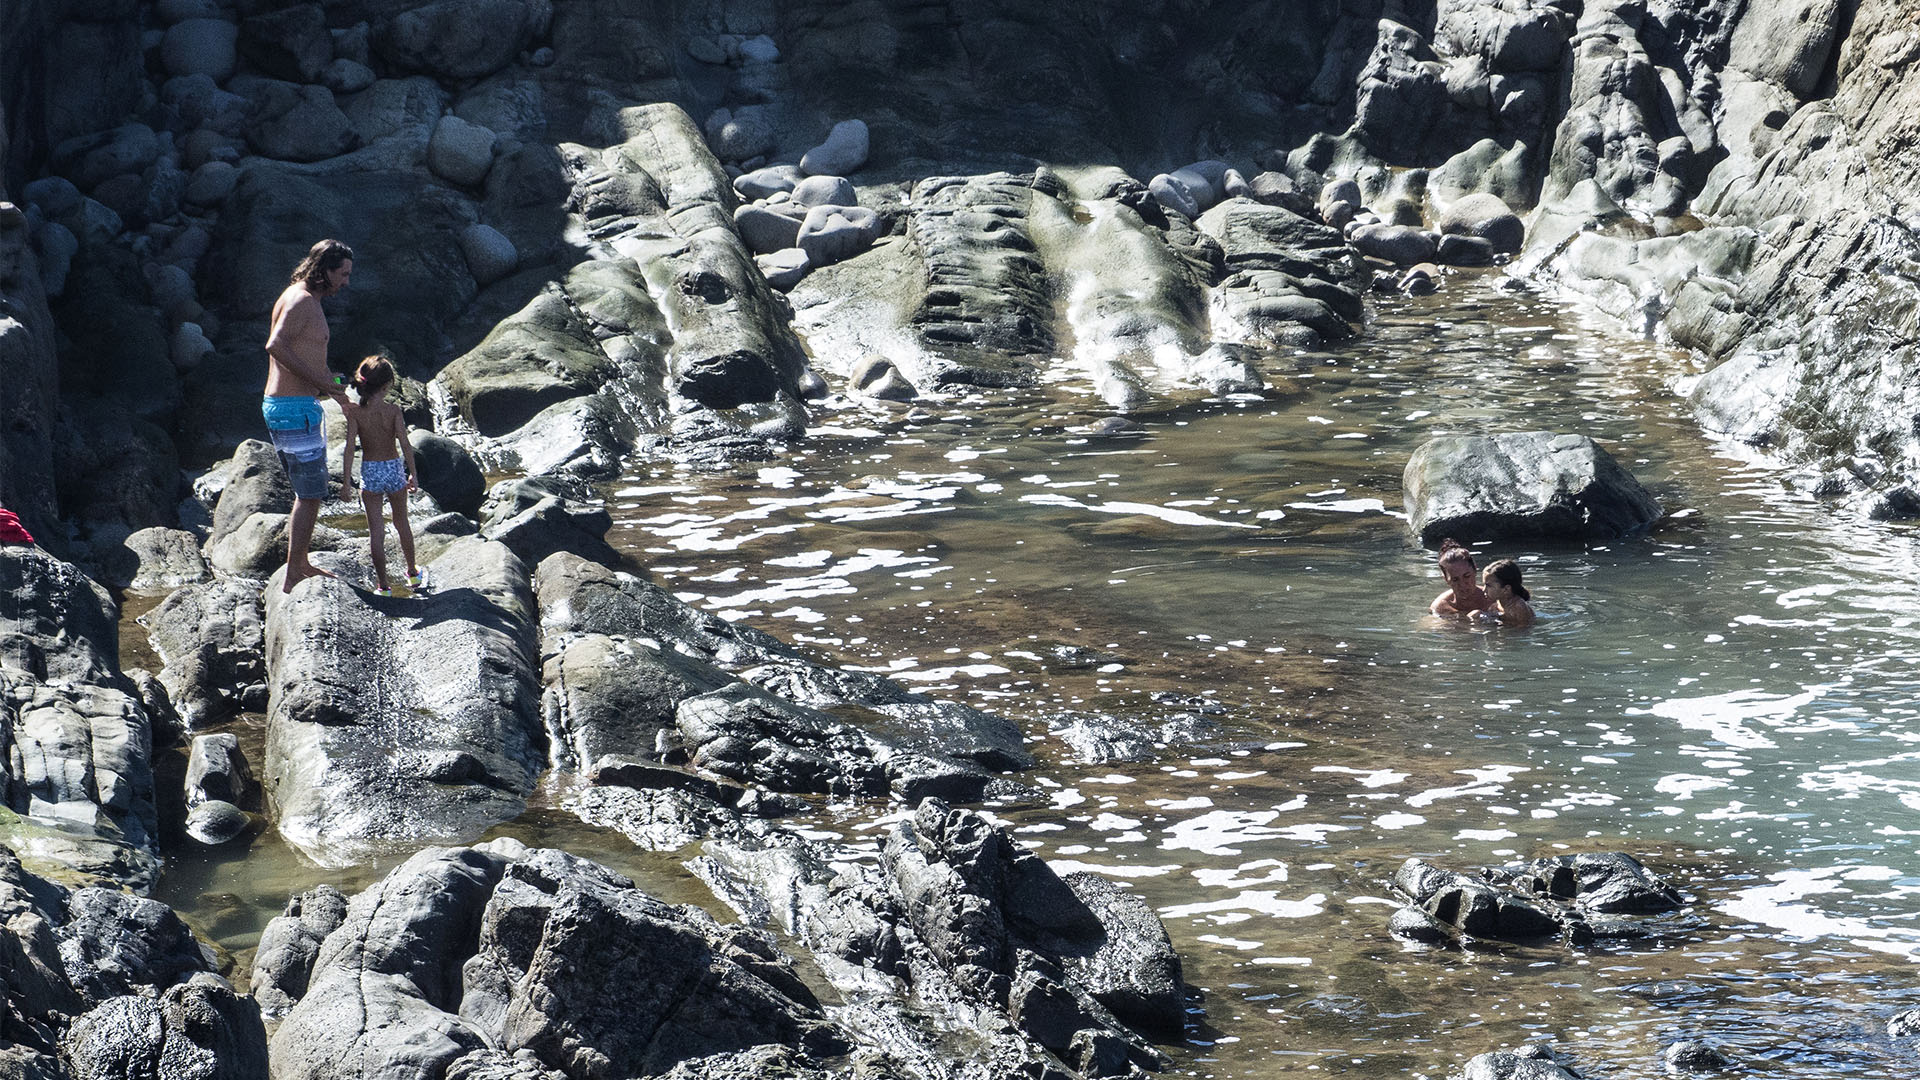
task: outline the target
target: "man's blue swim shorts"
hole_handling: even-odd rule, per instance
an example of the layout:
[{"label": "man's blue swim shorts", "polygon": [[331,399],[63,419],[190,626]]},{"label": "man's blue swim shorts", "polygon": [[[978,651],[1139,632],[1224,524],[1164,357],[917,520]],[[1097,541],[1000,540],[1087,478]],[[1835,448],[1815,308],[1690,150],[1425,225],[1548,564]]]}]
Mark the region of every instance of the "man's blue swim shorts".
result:
[{"label": "man's blue swim shorts", "polygon": [[324,412],[315,398],[308,396],[263,397],[262,411],[270,436],[291,483],[296,498],[323,500],[328,496],[329,480],[325,458],[326,449]]}]

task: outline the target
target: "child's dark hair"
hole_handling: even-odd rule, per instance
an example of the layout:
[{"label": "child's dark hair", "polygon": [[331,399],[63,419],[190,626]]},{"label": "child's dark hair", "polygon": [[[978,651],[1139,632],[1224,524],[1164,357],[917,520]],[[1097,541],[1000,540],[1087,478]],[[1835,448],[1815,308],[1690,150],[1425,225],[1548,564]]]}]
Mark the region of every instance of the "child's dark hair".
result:
[{"label": "child's dark hair", "polygon": [[1488,578],[1496,581],[1510,589],[1522,600],[1530,600],[1530,593],[1522,584],[1522,573],[1519,565],[1513,559],[1501,559],[1489,565],[1485,572]]},{"label": "child's dark hair", "polygon": [[383,356],[375,354],[367,357],[361,361],[351,381],[352,386],[363,398],[390,385],[395,380],[395,370],[390,360]]},{"label": "child's dark hair", "polygon": [[1476,565],[1471,551],[1466,546],[1455,539],[1449,537],[1442,540],[1439,546],[1436,562],[1442,565],[1451,561],[1464,560],[1470,569]]}]

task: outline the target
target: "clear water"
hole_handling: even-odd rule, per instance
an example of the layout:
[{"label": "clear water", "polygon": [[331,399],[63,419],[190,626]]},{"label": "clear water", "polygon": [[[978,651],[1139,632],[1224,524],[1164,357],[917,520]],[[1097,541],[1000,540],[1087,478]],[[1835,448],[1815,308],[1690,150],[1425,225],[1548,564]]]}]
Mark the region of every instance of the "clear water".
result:
[{"label": "clear water", "polygon": [[[615,486],[616,542],[679,596],[850,663],[1014,717],[1032,737],[1053,806],[1000,812],[1054,866],[1111,874],[1159,909],[1203,998],[1192,1040],[1173,1050],[1177,1072],[1208,1076],[1445,1076],[1475,1052],[1551,1038],[1590,1076],[1651,1075],[1667,1041],[1708,1038],[1759,1071],[1809,1077],[1920,1075],[1914,1047],[1886,1039],[1884,1020],[1920,1000],[1911,958],[1919,952],[1920,733],[1910,731],[1920,673],[1915,532],[1903,525],[1863,523],[1788,491],[1782,470],[1704,438],[1673,388],[1696,372],[1687,356],[1621,336],[1546,298],[1502,292],[1492,278],[1457,278],[1432,298],[1384,300],[1363,337],[1333,351],[1271,357],[1267,397],[1171,402],[1119,437],[1084,430],[1106,414],[1084,374],[1066,370],[1042,388],[838,410],[779,463],[719,473],[658,469]],[[1494,545],[1485,553],[1521,559],[1541,618],[1530,630],[1473,629],[1424,614],[1442,581],[1400,516],[1400,468],[1419,442],[1440,434],[1540,429],[1592,434],[1657,493],[1671,516],[1650,537],[1592,546]],[[1412,855],[1458,868],[1577,850],[1629,850],[1697,897],[1701,921],[1673,937],[1602,948],[1407,949],[1386,935],[1391,872]],[[161,892],[241,956],[288,893],[324,877],[264,837],[245,856],[176,857]],[[672,863],[545,809],[508,831],[614,860],[672,898],[713,903]],[[1089,717],[1108,717],[1164,743],[1143,761],[1086,763],[1064,734]],[[877,805],[825,807],[808,827],[854,844],[876,844],[890,820]]]}]

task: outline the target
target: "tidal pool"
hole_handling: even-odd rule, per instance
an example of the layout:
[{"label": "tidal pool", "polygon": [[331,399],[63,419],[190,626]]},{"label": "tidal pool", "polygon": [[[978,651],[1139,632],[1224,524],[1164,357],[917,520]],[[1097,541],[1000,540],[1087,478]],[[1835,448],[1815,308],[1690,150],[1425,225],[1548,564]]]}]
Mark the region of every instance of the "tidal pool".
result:
[{"label": "tidal pool", "polygon": [[[1534,1039],[1551,1039],[1588,1076],[1649,1076],[1668,1041],[1703,1037],[1760,1071],[1803,1077],[1920,1075],[1913,1046],[1886,1039],[1885,1019],[1920,1002],[1919,732],[1911,730],[1920,670],[1915,532],[1909,526],[1867,522],[1798,493],[1789,471],[1703,435],[1679,396],[1695,362],[1598,324],[1553,298],[1505,288],[1498,273],[1456,277],[1431,298],[1383,298],[1360,338],[1336,348],[1268,357],[1268,395],[1167,401],[1118,435],[1088,430],[1108,414],[1086,374],[1065,368],[1036,390],[957,393],[902,406],[840,405],[778,461],[714,473],[660,466],[608,487],[616,544],[661,584],[699,606],[921,689],[1013,717],[1030,735],[1052,806],[995,811],[1056,868],[1094,870],[1136,890],[1160,912],[1201,995],[1173,1072],[1201,1076],[1447,1076],[1473,1054]],[[1401,516],[1400,472],[1412,449],[1433,435],[1543,429],[1593,435],[1662,499],[1669,517],[1647,537],[1597,545],[1490,545],[1481,555],[1519,558],[1542,618],[1530,630],[1472,629],[1424,614],[1443,583]],[[1693,919],[1665,938],[1579,950],[1553,945],[1432,951],[1405,947],[1386,935],[1392,872],[1411,855],[1457,869],[1585,849],[1630,851],[1697,899]],[[159,893],[242,957],[288,893],[328,878],[265,836],[246,855],[174,855]],[[607,859],[669,898],[723,910],[676,862],[539,807],[507,832]],[[893,818],[877,803],[823,806],[801,826],[854,845],[876,846]],[[1090,759],[1087,733],[1120,728],[1139,744],[1127,760]]]}]

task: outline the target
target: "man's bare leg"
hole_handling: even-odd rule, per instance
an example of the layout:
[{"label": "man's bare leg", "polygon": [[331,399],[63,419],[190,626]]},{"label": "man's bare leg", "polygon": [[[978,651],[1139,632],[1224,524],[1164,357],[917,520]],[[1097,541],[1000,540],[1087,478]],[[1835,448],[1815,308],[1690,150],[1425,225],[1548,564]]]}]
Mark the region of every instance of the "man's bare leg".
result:
[{"label": "man's bare leg", "polygon": [[308,562],[308,550],[321,507],[321,500],[295,498],[289,524],[289,544],[286,570],[283,583],[283,592],[290,592],[299,581],[311,576],[334,577],[329,573]]}]

